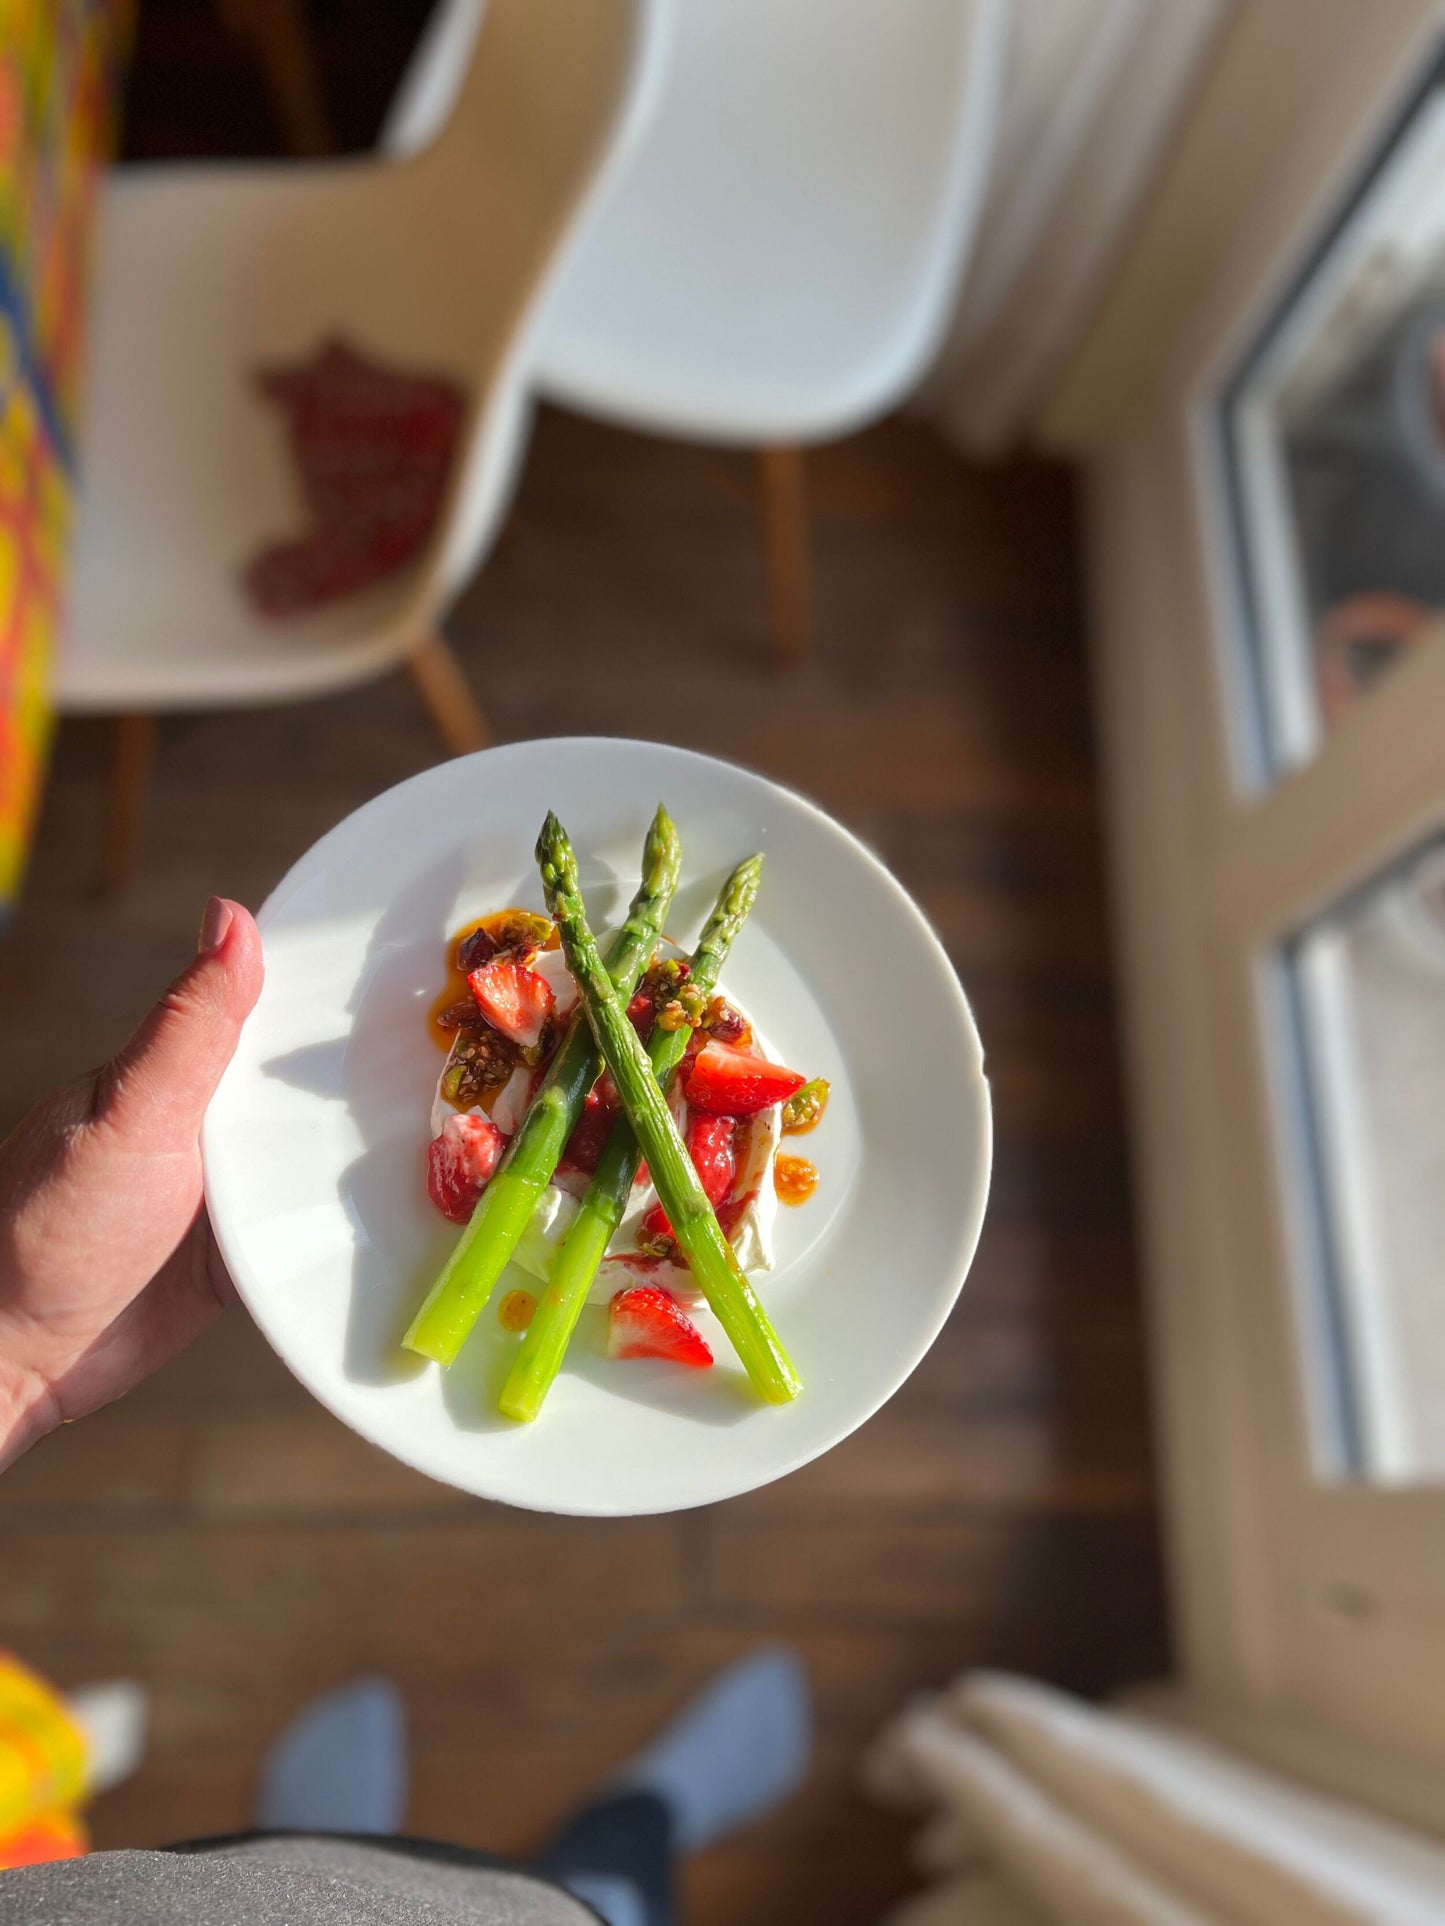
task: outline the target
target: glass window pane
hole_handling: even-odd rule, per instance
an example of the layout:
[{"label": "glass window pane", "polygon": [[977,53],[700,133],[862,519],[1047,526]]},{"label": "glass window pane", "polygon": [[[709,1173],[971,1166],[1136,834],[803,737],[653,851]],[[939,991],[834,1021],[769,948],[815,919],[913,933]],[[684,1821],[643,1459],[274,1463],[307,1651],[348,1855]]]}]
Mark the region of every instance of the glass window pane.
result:
[{"label": "glass window pane", "polygon": [[1222,422],[1244,600],[1252,686],[1265,762],[1274,771],[1310,757],[1324,735],[1421,641],[1432,620],[1445,610],[1445,82],[1437,74],[1248,356],[1225,398]]},{"label": "glass window pane", "polygon": [[1330,1361],[1348,1469],[1387,1482],[1445,1477],[1445,835],[1440,838],[1308,927],[1289,947],[1288,961],[1302,1048],[1327,1281],[1336,1354]]}]

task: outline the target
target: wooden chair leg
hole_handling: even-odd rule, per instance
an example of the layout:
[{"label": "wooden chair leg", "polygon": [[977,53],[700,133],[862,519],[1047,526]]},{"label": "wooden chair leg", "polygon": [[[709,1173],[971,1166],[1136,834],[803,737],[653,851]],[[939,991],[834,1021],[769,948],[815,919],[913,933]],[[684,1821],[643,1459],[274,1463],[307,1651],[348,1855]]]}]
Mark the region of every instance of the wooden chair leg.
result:
[{"label": "wooden chair leg", "polygon": [[811,587],[804,457],[801,447],[786,445],[760,449],[760,467],[771,620],[774,639],[781,657],[796,661],[805,651],[811,629]]},{"label": "wooden chair leg", "polygon": [[465,755],[487,747],[493,739],[487,718],[456,655],[439,631],[432,631],[420,640],[408,659],[408,666],[419,695],[450,754]]},{"label": "wooden chair leg", "polygon": [[226,28],[249,49],[259,66],[287,151],[295,157],[325,157],[336,149],[306,12],[305,0],[216,0],[217,10]]},{"label": "wooden chair leg", "polygon": [[101,882],[103,892],[111,896],[120,893],[132,880],[138,864],[153,773],[157,732],[155,716],[147,713],[128,713],[115,716],[112,725]]}]

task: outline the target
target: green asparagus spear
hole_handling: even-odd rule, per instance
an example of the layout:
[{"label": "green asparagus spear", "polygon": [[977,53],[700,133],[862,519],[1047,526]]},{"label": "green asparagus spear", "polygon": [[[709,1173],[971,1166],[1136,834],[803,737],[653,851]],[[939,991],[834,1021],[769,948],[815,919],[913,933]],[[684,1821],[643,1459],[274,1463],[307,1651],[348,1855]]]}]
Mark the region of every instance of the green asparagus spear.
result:
[{"label": "green asparagus spear", "polygon": [[544,893],[558,926],[566,958],[594,1034],[649,1167],[652,1179],[681,1251],[761,1397],[782,1404],[796,1396],[802,1385],[716,1218],[679,1135],[648,1058],[605,969],[585,916],[572,846],[554,813],[549,812],[536,846]]},{"label": "green asparagus spear", "polygon": [[[549,1281],[501,1393],[499,1407],[503,1414],[521,1421],[535,1420],[556,1376],[599,1267],[625,1211],[642,1158],[636,1136],[625,1116],[614,1126],[578,1212],[568,1230]],[[691,960],[688,988],[695,996],[707,997],[716,985],[725,958],[757,895],[763,858],[757,854],[738,866],[728,879],[701,934]],[[653,1032],[648,1053],[657,1086],[666,1094],[692,1033],[684,1024],[670,1031],[659,1026]]]},{"label": "green asparagus spear", "polygon": [[[454,1361],[532,1216],[537,1199],[548,1184],[602,1066],[596,1043],[578,1010],[542,1084],[448,1260],[404,1337],[405,1347],[448,1366]],[[680,874],[681,850],[678,833],[660,804],[645,841],[641,879],[626,920],[610,947],[606,970],[609,986],[628,999],[654,953]]]}]

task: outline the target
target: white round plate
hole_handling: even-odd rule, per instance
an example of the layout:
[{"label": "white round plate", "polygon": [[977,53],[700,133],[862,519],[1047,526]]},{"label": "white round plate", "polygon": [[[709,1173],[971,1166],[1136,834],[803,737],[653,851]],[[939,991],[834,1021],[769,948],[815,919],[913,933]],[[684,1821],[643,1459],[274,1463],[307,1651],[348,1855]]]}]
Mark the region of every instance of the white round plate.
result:
[{"label": "white round plate", "polygon": [[[203,1140],[208,1206],[222,1252],[245,1303],[280,1356],[317,1398],[362,1435],[427,1474],[489,1498],[546,1511],[608,1515],[658,1512],[725,1499],[791,1472],[850,1434],[900,1386],[931,1345],[960,1291],[978,1239],[991,1169],[991,1113],[977,1029],[950,963],[919,910],[872,854],[810,803],[751,772],[672,747],[611,739],[564,739],[511,745],[441,765],[387,792],[339,824],[297,863],[261,910],[266,986],[206,1119]],[[457,1233],[430,1206],[423,1188],[428,1119],[440,1059],[424,1022],[444,975],[447,936],[468,918],[511,903],[542,907],[532,848],[546,808],[555,808],[574,841],[593,927],[616,925],[635,886],[642,837],[660,799],[683,838],[683,878],[667,932],[688,945],[730,866],[753,849],[766,854],[761,894],[722,977],[787,1063],[833,1084],[823,1123],[800,1143],[821,1174],[812,1200],[778,1213],[777,1267],[757,1284],[806,1385],[800,1398],[781,1409],[756,1402],[713,1319],[699,1315],[719,1362],[709,1371],[604,1356],[605,1309],[589,1307],[539,1421],[522,1427],[496,1414],[495,1395],[516,1340],[501,1329],[494,1307],[517,1276],[507,1274],[450,1372],[401,1351],[398,1340]]]}]

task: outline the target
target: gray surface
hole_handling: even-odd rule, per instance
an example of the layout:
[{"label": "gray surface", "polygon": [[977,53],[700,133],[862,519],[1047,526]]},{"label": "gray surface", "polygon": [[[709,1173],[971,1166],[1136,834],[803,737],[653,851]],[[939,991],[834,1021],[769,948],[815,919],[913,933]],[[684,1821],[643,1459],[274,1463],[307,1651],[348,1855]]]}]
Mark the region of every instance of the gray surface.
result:
[{"label": "gray surface", "polygon": [[202,1926],[392,1926],[596,1926],[596,1914],[562,1891],[522,1871],[440,1862],[383,1845],[301,1836],[243,1841],[194,1853],[151,1851],[113,1852],[0,1874],[0,1926]]}]

